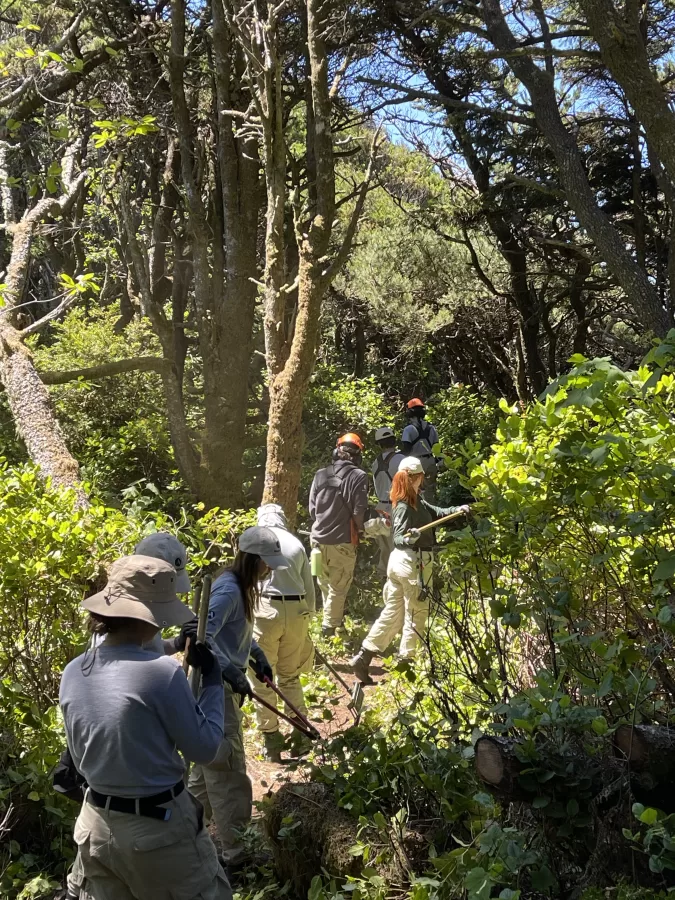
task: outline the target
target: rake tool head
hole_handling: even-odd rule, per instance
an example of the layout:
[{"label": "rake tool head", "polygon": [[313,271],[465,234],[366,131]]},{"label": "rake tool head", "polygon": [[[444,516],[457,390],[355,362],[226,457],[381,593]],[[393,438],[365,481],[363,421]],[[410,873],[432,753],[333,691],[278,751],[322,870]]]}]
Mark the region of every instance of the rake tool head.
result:
[{"label": "rake tool head", "polygon": [[359,721],[364,700],[364,692],[361,682],[356,681],[351,692],[351,697],[347,709],[354,711],[355,724],[358,724]]}]

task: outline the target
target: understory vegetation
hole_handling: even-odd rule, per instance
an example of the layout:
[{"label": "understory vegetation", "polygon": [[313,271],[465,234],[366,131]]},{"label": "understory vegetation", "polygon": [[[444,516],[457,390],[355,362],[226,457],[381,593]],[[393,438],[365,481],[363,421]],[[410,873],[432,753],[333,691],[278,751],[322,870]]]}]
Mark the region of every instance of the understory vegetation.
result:
[{"label": "understory vegetation", "polygon": [[[243,897],[274,891],[318,898],[522,898],[543,896],[656,897],[669,888],[675,869],[675,803],[670,756],[653,755],[646,769],[627,769],[615,742],[620,726],[672,726],[672,642],[675,629],[673,504],[675,500],[675,334],[656,348],[642,368],[624,372],[607,359],[573,359],[573,368],[526,409],[503,402],[498,414],[464,387],[442,393],[432,407],[444,415],[451,494],[458,484],[476,499],[470,526],[444,534],[432,595],[432,622],[425,661],[414,667],[389,658],[386,681],[367,695],[362,721],[320,745],[290,795],[262,802],[269,840],[286,863],[248,870],[238,888]],[[73,852],[69,837],[74,808],[52,792],[49,775],[64,742],[54,704],[61,667],[84,644],[78,601],[101,582],[106,563],[130,549],[141,534],[161,526],[175,530],[191,549],[193,572],[211,570],[228,557],[236,532],[252,519],[249,512],[183,510],[173,518],[156,510],[149,482],[119,497],[115,509],[97,503],[78,509],[74,494],[42,485],[32,465],[3,465],[1,481],[2,545],[0,600],[3,633],[13,637],[1,645],[2,760],[0,790],[7,840],[2,841],[2,896],[38,897],[57,883]],[[319,440],[349,423],[348,410],[357,398],[363,431],[397,415],[370,379],[338,381],[335,370],[319,370],[308,409]],[[324,653],[341,659],[358,644],[377,605],[377,585],[367,547],[359,568],[371,578],[356,578],[345,635],[327,642],[315,634]],[[317,669],[308,676],[307,690],[314,719],[325,719],[337,690],[326,673]],[[491,738],[505,767],[502,777],[486,782],[477,751]],[[85,403],[102,434],[112,410],[97,414],[90,398],[65,398],[63,402]],[[316,867],[307,869],[306,840],[316,845]],[[301,789],[321,792],[316,796],[294,796]]]}]

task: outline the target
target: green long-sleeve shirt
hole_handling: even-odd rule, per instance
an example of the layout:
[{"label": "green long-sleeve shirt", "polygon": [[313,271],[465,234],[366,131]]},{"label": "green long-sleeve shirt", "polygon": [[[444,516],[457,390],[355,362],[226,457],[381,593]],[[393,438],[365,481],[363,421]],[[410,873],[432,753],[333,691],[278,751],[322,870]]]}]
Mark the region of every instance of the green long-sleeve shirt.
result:
[{"label": "green long-sleeve shirt", "polygon": [[419,496],[417,508],[412,507],[404,501],[397,503],[392,514],[392,534],[394,546],[399,549],[410,549],[411,545],[418,549],[427,550],[432,548],[434,544],[434,529],[429,529],[421,534],[417,543],[413,545],[404,542],[404,536],[413,528],[419,529],[435,520],[456,512],[460,508],[455,506],[444,508],[435,506],[429,503]]}]

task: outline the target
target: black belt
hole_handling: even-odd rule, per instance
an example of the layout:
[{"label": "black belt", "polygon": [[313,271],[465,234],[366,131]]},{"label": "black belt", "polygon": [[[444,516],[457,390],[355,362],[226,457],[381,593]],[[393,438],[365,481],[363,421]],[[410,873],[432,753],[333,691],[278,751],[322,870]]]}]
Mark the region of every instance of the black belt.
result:
[{"label": "black belt", "polygon": [[168,803],[180,795],[185,789],[184,781],[180,781],[172,788],[160,793],[151,796],[136,799],[119,797],[101,794],[90,788],[88,792],[87,797],[92,804],[98,808],[166,821],[171,818],[172,809],[161,808],[162,804]]},{"label": "black belt", "polygon": [[267,599],[289,601],[301,601],[305,599],[305,595],[291,595],[269,594],[264,593],[262,596]]}]

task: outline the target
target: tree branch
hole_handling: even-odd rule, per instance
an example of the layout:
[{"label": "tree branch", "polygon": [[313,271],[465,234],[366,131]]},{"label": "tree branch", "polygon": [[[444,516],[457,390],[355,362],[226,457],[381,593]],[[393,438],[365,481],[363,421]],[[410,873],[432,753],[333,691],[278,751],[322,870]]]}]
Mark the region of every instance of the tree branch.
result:
[{"label": "tree branch", "polygon": [[151,371],[161,373],[171,367],[167,360],[157,357],[139,357],[122,360],[113,361],[95,366],[72,370],[62,371],[42,371],[37,373],[44,385],[60,385],[81,379],[85,381],[95,380],[134,371],[145,372]]}]

